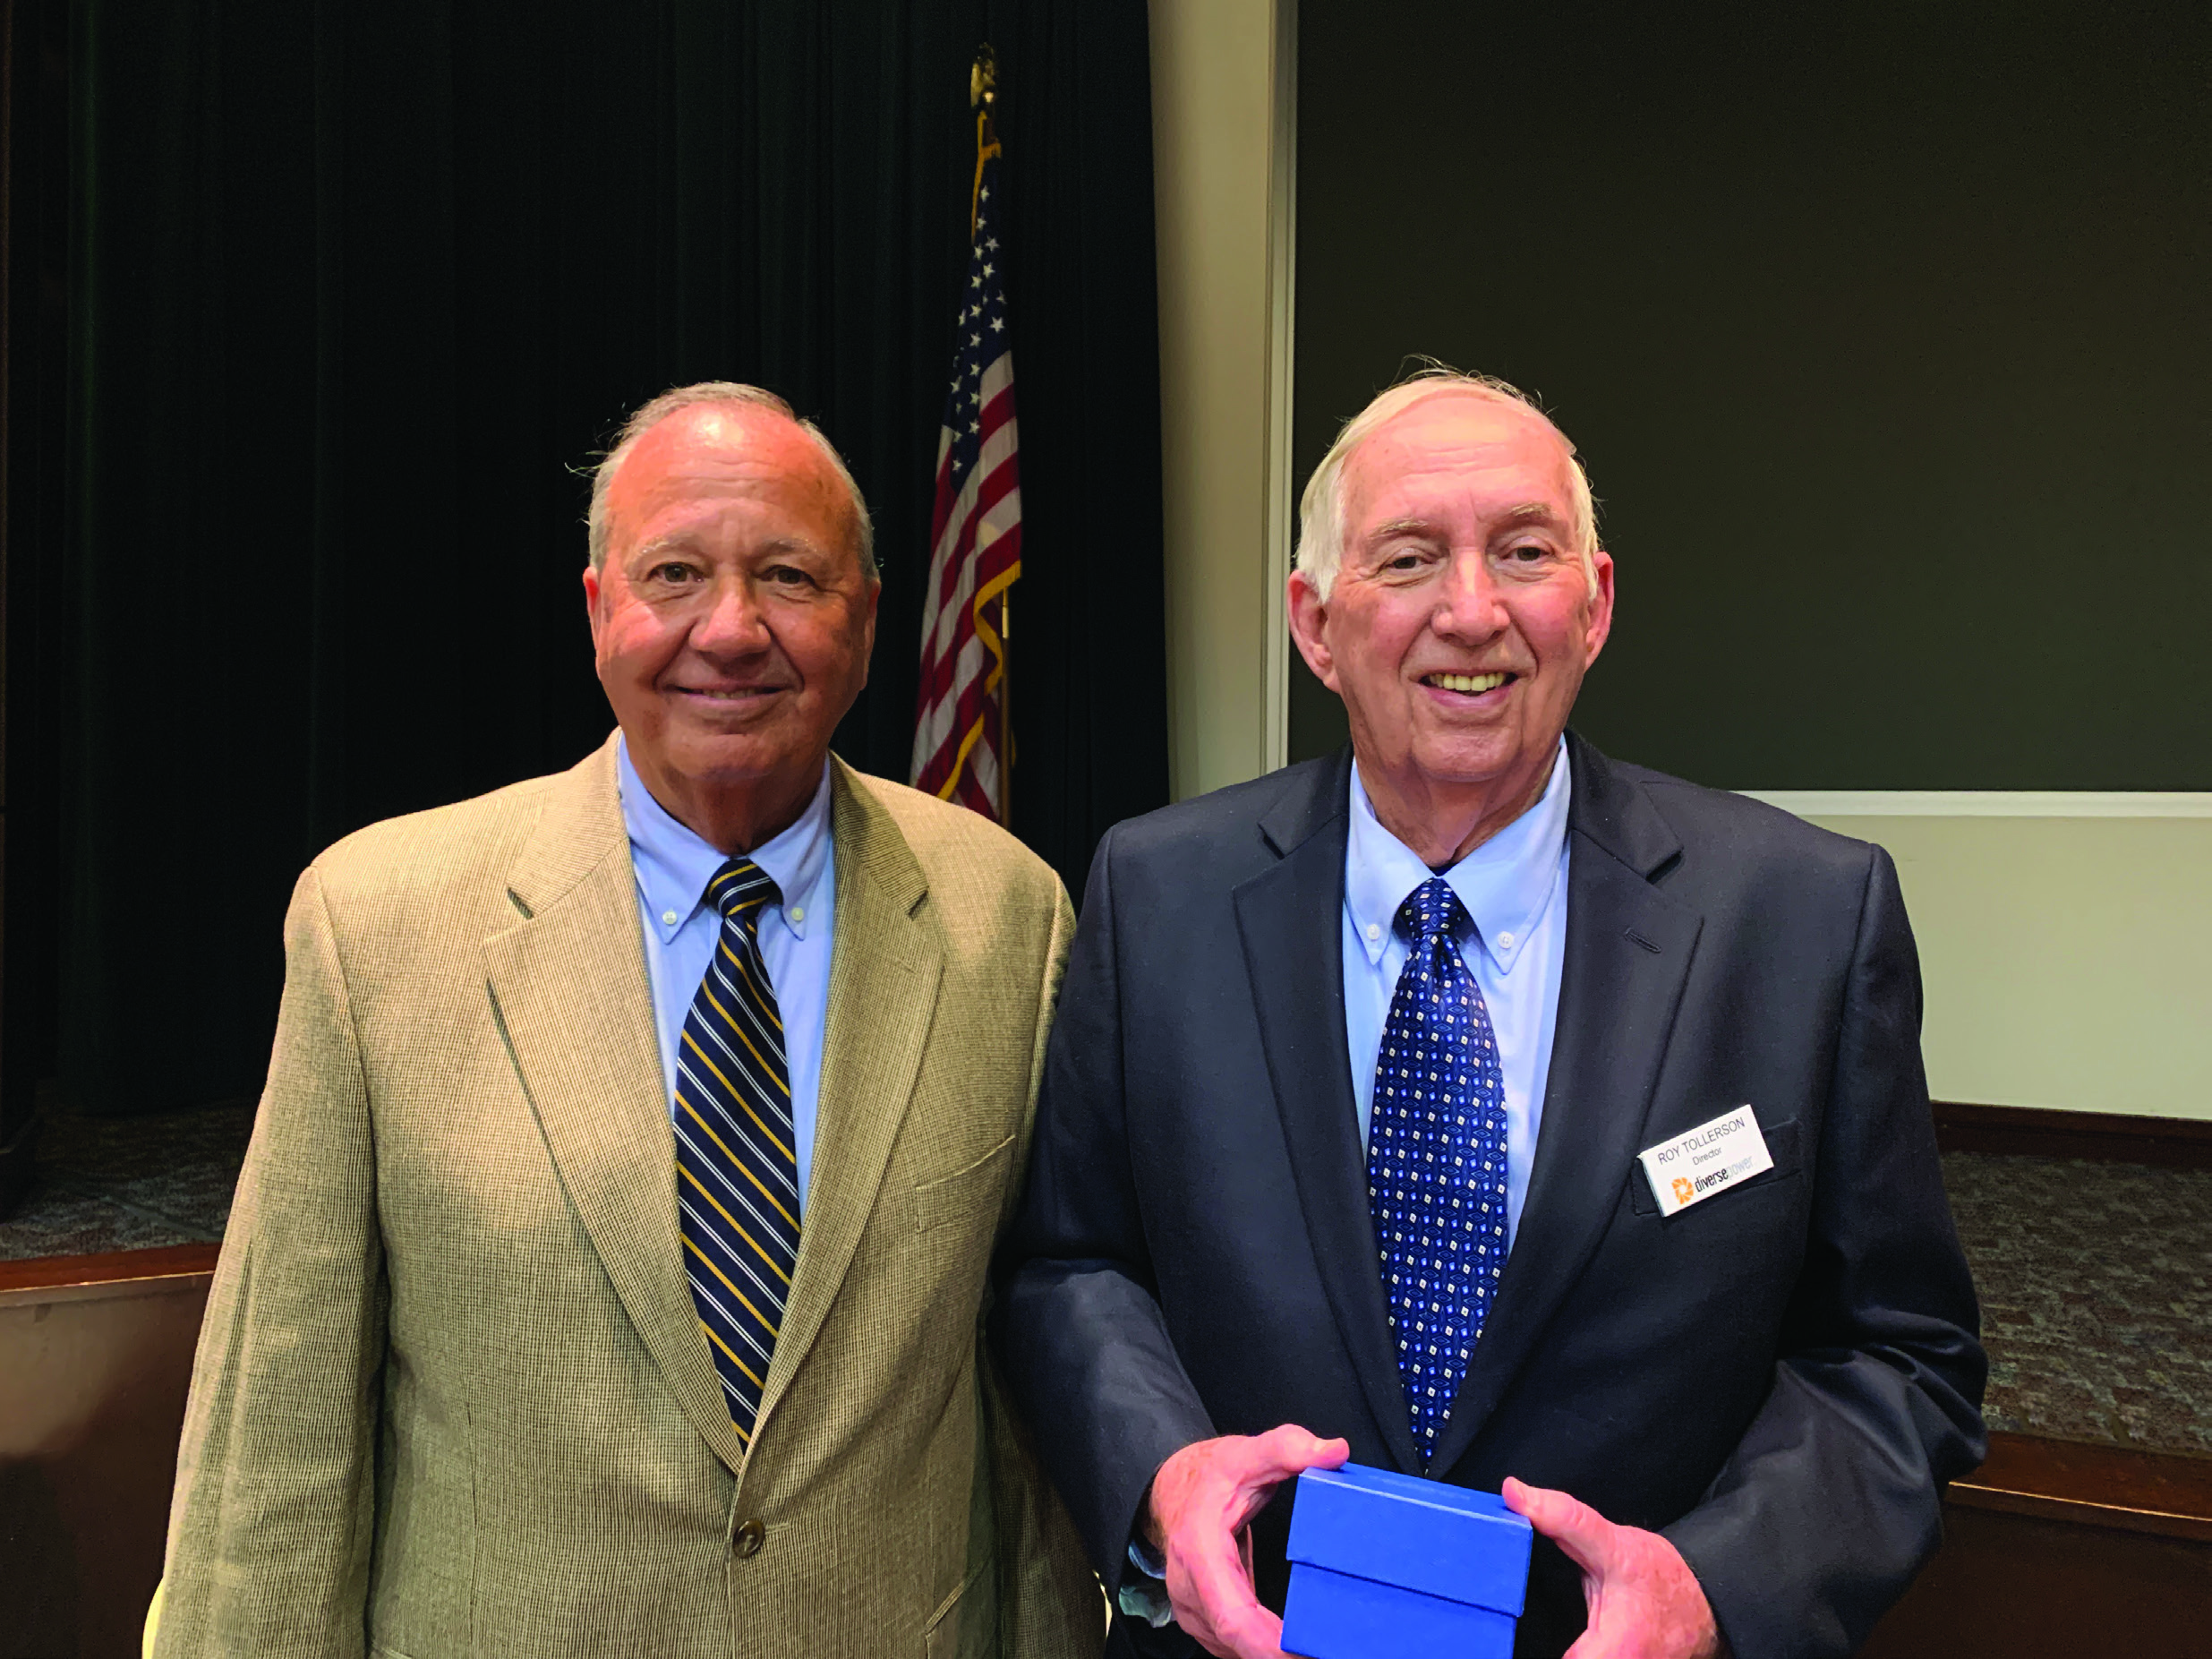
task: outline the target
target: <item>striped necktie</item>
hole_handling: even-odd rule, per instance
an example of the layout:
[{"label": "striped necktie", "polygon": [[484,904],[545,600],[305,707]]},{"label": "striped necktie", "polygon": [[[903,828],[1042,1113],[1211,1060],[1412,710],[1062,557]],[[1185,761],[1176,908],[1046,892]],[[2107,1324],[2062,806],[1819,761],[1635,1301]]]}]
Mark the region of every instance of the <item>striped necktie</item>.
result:
[{"label": "striped necktie", "polygon": [[798,1252],[800,1227],[793,1119],[781,1021],[758,945],[759,915],[781,899],[775,883],[747,858],[731,858],[709,882],[705,894],[723,917],[717,949],[684,1023],[678,1056],[673,1112],[680,1224],[688,1283],[738,1433],[749,1447]]},{"label": "striped necktie", "polygon": [[1396,914],[1396,926],[1412,946],[1396,988],[1380,1045],[1370,1133],[1370,1198],[1415,1444],[1426,1466],[1445,1424],[1482,1328],[1507,1253],[1507,1137],[1501,1065],[1486,1003],[1454,943],[1454,932],[1469,919],[1448,882],[1435,877],[1416,888]]}]

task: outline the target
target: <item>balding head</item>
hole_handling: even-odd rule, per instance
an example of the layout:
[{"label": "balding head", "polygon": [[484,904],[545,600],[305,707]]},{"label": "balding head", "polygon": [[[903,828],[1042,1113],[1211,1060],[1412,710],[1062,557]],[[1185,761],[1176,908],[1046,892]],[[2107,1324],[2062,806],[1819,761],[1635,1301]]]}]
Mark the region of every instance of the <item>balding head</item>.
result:
[{"label": "balding head", "polygon": [[676,388],[659,395],[631,415],[624,423],[615,443],[595,470],[587,522],[590,567],[595,571],[604,569],[611,532],[608,500],[612,482],[645,434],[678,412],[706,405],[765,411],[790,423],[816,445],[847,496],[854,528],[854,549],[865,577],[871,581],[880,579],[874,552],[872,522],[859,488],[835,448],[812,422],[798,416],[786,399],[763,389],[739,382],[708,381]]},{"label": "balding head", "polygon": [[1332,587],[1342,556],[1345,534],[1344,473],[1354,454],[1380,428],[1422,402],[1440,397],[1475,398],[1524,411],[1550,432],[1567,459],[1574,515],[1572,533],[1591,597],[1596,594],[1595,555],[1598,550],[1594,500],[1574,444],[1524,392],[1499,378],[1460,372],[1434,363],[1418,374],[1384,390],[1346,423],[1309,480],[1301,500],[1301,530],[1296,565],[1325,599]]}]

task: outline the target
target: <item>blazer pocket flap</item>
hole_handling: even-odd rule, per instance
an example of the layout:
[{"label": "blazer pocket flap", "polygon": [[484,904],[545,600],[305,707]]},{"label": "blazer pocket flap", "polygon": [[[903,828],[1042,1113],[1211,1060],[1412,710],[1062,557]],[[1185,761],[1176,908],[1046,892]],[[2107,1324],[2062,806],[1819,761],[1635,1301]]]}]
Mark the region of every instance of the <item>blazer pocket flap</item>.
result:
[{"label": "blazer pocket flap", "polygon": [[925,1648],[928,1659],[961,1659],[963,1655],[991,1650],[992,1645],[983,1638],[986,1628],[996,1624],[995,1586],[986,1578],[993,1562],[986,1561],[970,1569],[962,1583],[938,1605],[925,1629]]},{"label": "blazer pocket flap", "polygon": [[947,1176],[917,1184],[913,1192],[918,1232],[970,1219],[996,1210],[1002,1194],[1004,1176],[1011,1161],[1016,1136],[1010,1134],[975,1161]]},{"label": "blazer pocket flap", "polygon": [[[1729,1192],[1758,1186],[1797,1173],[1800,1165],[1799,1121],[1794,1118],[1779,1124],[1761,1125],[1761,1132],[1772,1161],[1772,1167],[1703,1201],[1709,1202],[1724,1200]],[[1634,1212],[1640,1215],[1657,1215],[1660,1208],[1641,1160],[1632,1162],[1628,1177]],[[1686,1216],[1703,1207],[1703,1202],[1678,1214]]]}]

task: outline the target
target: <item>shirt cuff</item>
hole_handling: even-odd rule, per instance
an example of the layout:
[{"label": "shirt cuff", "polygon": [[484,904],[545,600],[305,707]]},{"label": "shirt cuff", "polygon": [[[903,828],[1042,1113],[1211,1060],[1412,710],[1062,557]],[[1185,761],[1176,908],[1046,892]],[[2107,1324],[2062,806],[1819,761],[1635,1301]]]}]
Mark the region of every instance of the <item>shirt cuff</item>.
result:
[{"label": "shirt cuff", "polygon": [[1173,1609],[1165,1580],[1166,1561],[1153,1554],[1138,1537],[1132,1536],[1126,1552],[1132,1570],[1123,1573],[1116,1599],[1122,1614],[1142,1619],[1153,1629],[1161,1629],[1173,1621]]}]

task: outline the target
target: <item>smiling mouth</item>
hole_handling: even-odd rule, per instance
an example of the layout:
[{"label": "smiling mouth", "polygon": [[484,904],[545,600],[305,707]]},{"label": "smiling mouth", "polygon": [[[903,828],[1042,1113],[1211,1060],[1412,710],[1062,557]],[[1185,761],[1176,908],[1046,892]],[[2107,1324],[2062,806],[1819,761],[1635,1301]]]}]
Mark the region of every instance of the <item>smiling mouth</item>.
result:
[{"label": "smiling mouth", "polygon": [[773,686],[730,688],[713,688],[679,686],[672,688],[683,695],[716,701],[733,703],[754,699],[774,694],[784,688]]},{"label": "smiling mouth", "polygon": [[1432,673],[1422,676],[1422,684],[1465,695],[1482,695],[1517,680],[1518,675],[1506,671],[1477,674]]}]

